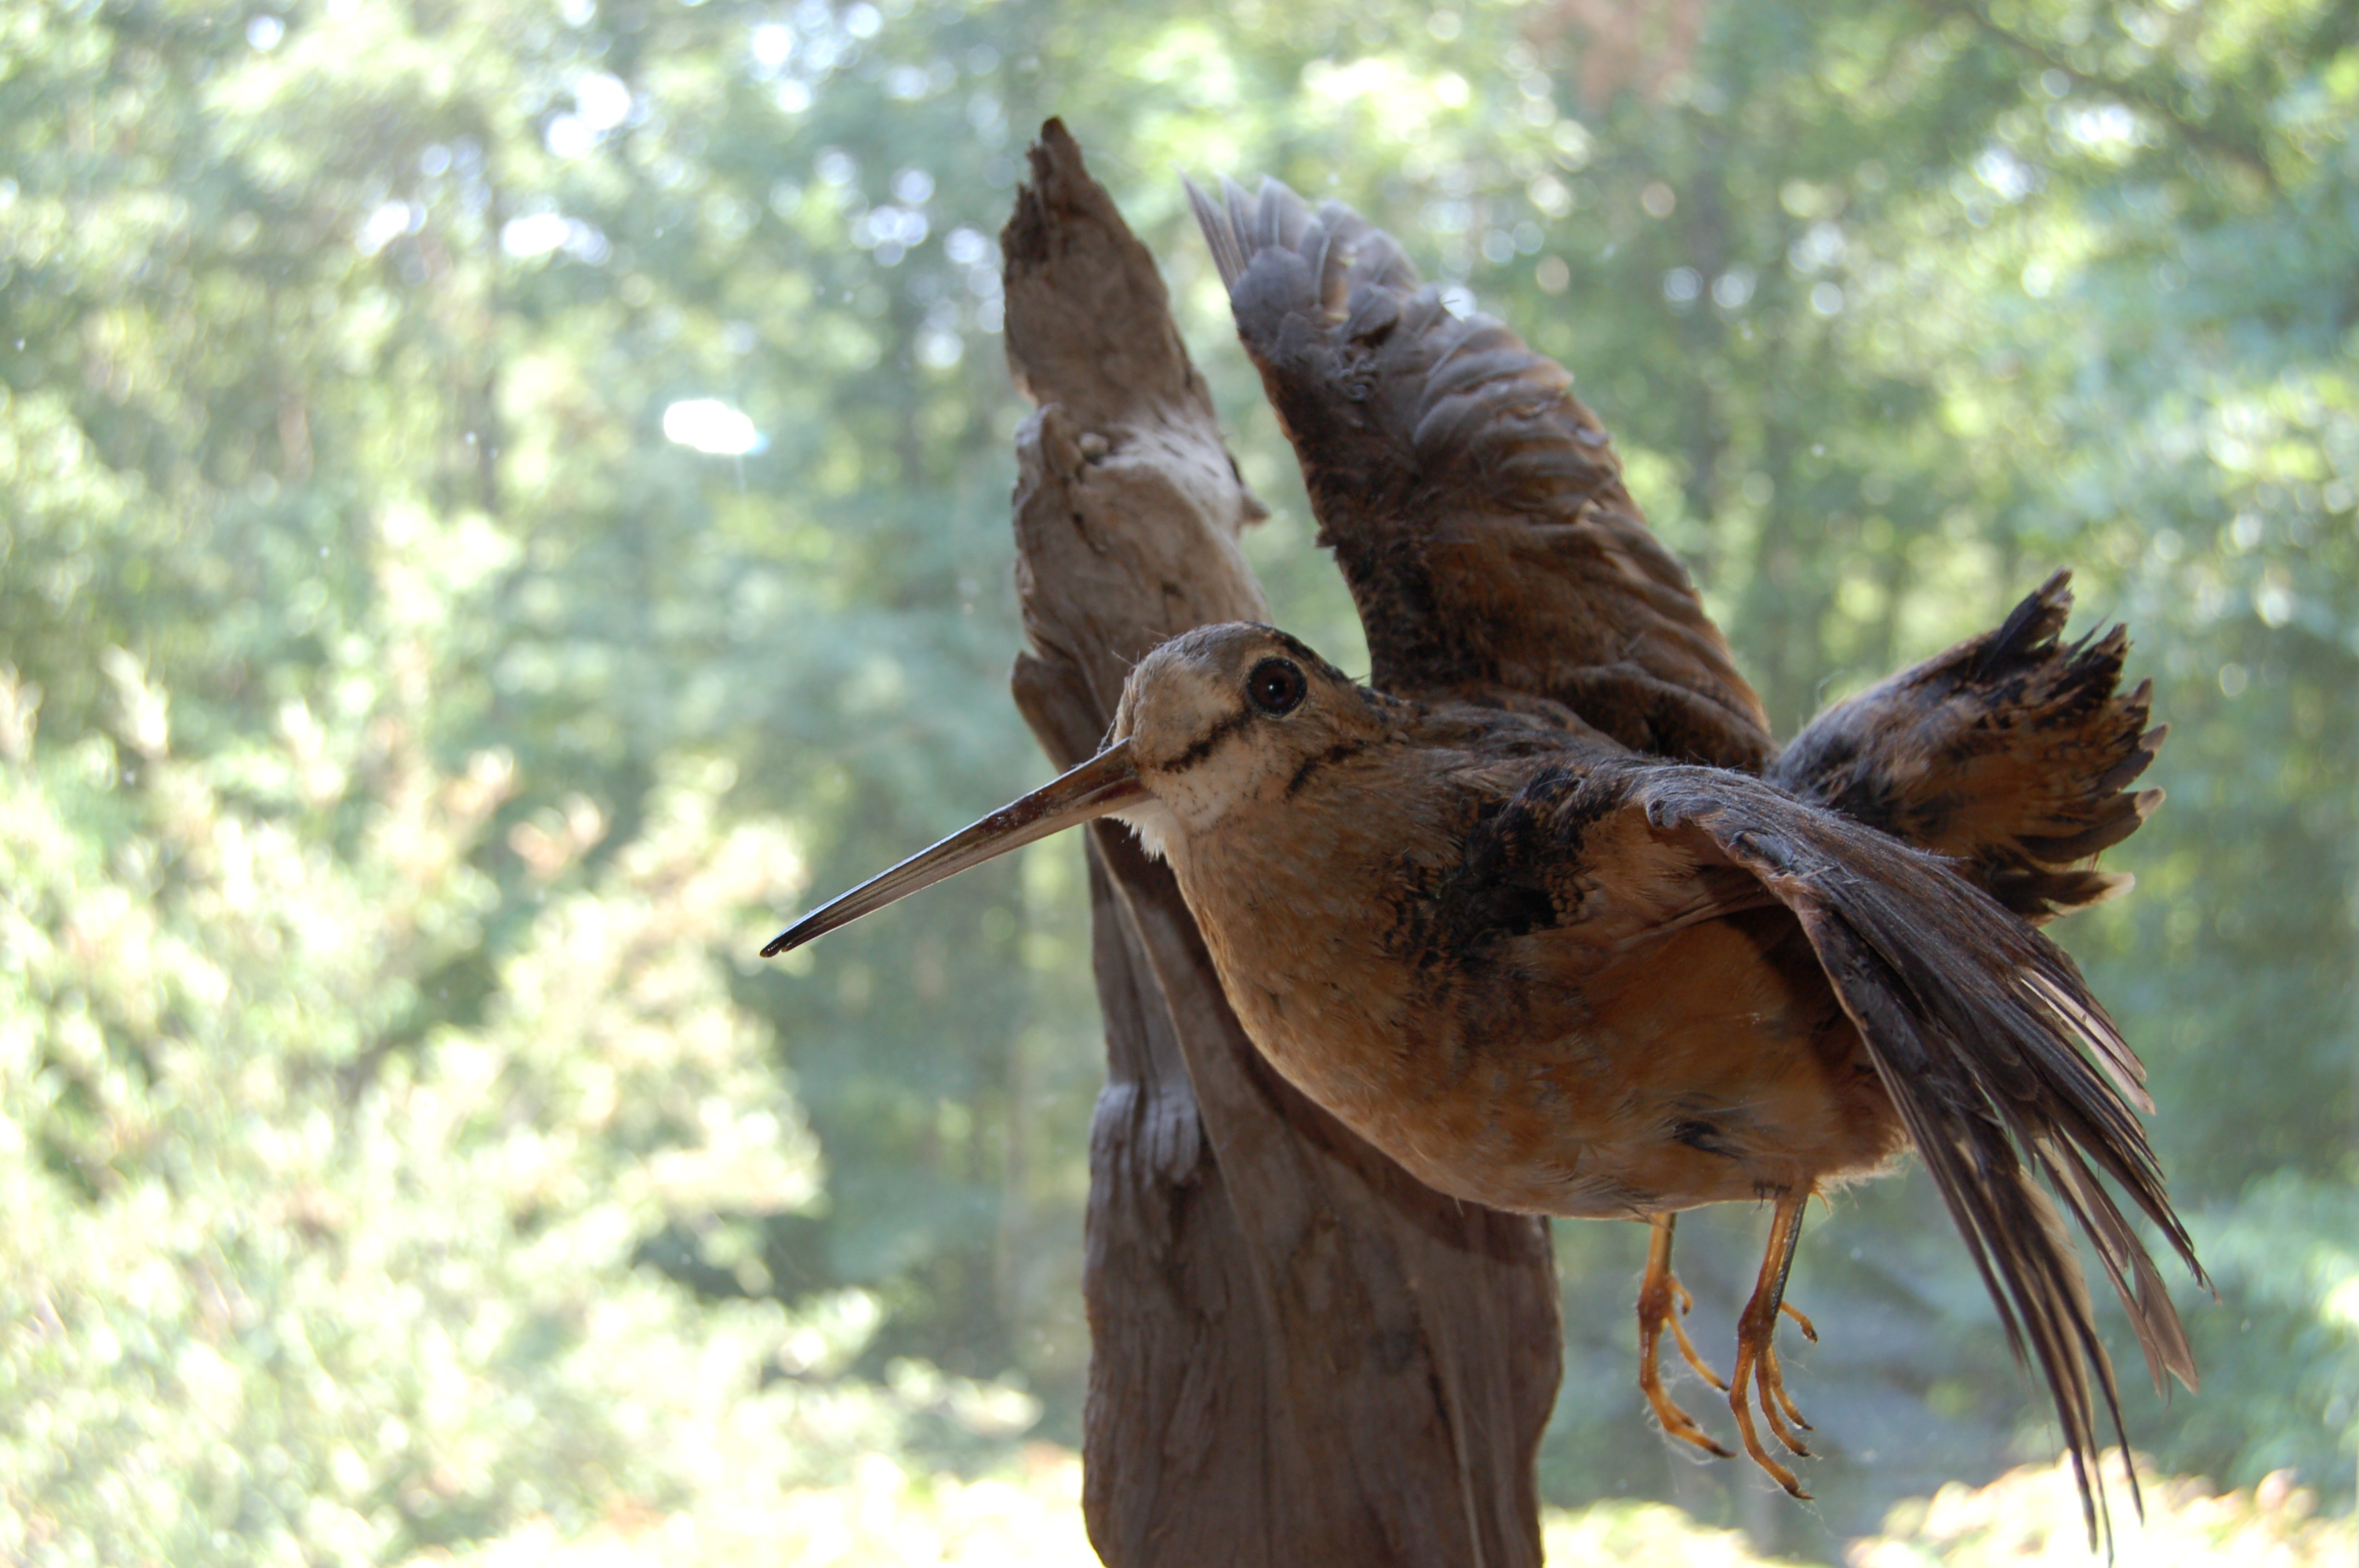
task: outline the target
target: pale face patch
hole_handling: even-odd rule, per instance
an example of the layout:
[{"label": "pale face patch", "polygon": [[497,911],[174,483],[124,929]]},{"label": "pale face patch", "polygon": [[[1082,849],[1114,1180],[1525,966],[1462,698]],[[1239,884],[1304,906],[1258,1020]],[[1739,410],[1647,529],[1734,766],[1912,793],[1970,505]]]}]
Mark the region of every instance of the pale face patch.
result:
[{"label": "pale face patch", "polygon": [[1170,860],[1173,851],[1185,841],[1178,818],[1158,800],[1150,795],[1147,799],[1112,814],[1114,819],[1130,827],[1149,857],[1158,860]]}]

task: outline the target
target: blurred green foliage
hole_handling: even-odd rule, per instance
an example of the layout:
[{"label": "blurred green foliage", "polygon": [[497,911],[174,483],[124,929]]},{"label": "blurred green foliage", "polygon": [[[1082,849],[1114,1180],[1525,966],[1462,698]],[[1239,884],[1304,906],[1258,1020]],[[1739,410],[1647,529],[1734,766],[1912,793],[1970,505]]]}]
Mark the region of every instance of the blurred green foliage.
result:
[{"label": "blurred green foliage", "polygon": [[[2156,772],[2172,801],[2118,856],[2138,892],[2062,929],[2152,1066],[2158,1145],[2223,1297],[2186,1296],[2205,1390],[2168,1405],[2133,1390],[2132,1434],[2169,1471],[2248,1487],[2281,1469],[2347,1511],[2359,1445],[2359,12],[2321,0],[1603,5],[1093,6],[1071,0],[327,0],[299,5],[37,1],[0,9],[0,794],[1,1551],[29,1562],[353,1560],[633,1533],[668,1512],[747,1543],[798,1487],[838,1487],[849,1519],[1007,1519],[991,1474],[1064,1475],[1014,1439],[1074,1440],[1085,1347],[1077,1289],[1087,1119],[1099,1069],[1075,847],[1044,844],[770,968],[749,954],[804,892],[842,886],[1040,778],[1002,683],[1017,639],[1005,522],[1017,399],[1001,366],[996,246],[1031,126],[1063,114],[1159,256],[1271,522],[1249,542],[1282,620],[1348,665],[1360,639],[1180,200],[1178,174],[1266,173],[1362,206],[1440,278],[1571,365],[1787,730],[1823,700],[1991,622],[2054,565],[2075,568],[2087,625],[2126,618],[2174,735]],[[1830,1558],[1897,1500],[2051,1452],[2034,1397],[1930,1193],[1915,1179],[1856,1190],[1805,1236],[1795,1291],[1826,1335],[1796,1379],[1825,1444],[1810,1514],[1647,1437],[1630,1369],[1633,1227],[1562,1225],[1570,1367],[1543,1472],[1555,1501],[1663,1496],[1779,1552]],[[1758,1217],[1732,1212],[1682,1227],[1709,1345],[1742,1299]]]}]

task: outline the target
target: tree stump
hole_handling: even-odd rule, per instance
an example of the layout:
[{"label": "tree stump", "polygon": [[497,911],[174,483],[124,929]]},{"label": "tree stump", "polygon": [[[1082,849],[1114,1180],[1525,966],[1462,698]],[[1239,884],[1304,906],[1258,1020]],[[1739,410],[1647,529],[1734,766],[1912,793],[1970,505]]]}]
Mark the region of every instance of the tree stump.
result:
[{"label": "tree stump", "polygon": [[[1545,1222],[1466,1205],[1428,1190],[1281,1080],[1256,1052],[1230,1010],[1175,881],[1117,825],[1088,829],[1094,962],[1110,1065],[1093,1128],[1084,1287],[1093,1341],[1084,1438],[1084,1509],[1092,1542],[1110,1568],[1332,1563],[1523,1568],[1541,1562],[1534,1458],[1561,1372],[1558,1297]],[[1098,750],[1129,667],[1155,644],[1200,623],[1266,618],[1262,594],[1237,545],[1240,527],[1263,514],[1224,449],[1207,388],[1180,341],[1159,275],[1060,122],[1049,120],[1030,153],[1031,175],[1003,237],[1010,367],[1038,407],[1018,432],[1015,526],[1027,643],[1012,677],[1016,702],[1053,763],[1069,768]]]}]

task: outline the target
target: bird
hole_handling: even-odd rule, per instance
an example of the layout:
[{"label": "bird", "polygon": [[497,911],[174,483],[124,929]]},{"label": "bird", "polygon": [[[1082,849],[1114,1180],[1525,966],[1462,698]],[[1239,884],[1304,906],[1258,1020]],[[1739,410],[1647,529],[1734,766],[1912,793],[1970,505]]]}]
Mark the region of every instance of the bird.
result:
[{"label": "bird", "polygon": [[[1189,630],[1136,663],[1098,755],[802,918],[763,949],[773,957],[987,860],[1088,820],[1113,816],[1171,868],[1246,1035],[1281,1075],[1431,1188],[1515,1213],[1644,1221],[1652,1233],[1638,1299],[1641,1390],[1669,1437],[1730,1457],[1661,1384],[1661,1337],[1726,1395],[1745,1453],[1791,1495],[1809,1495],[1760,1434],[1809,1454],[1775,1342],[1781,1317],[1817,1331],[1784,1297],[1807,1203],[1919,1156],[1930,1172],[2018,1357],[2035,1363],[2055,1407],[2093,1543],[2111,1523],[2096,1466],[2101,1408],[2121,1434],[2118,1391],[2064,1216],[2078,1223],[2123,1302],[2156,1382],[2198,1383],[2192,1353],[2159,1272],[2113,1189],[2208,1283],[2136,1113],[2153,1111],[2137,1056],[2045,923],[2126,891],[2130,879],[2093,865],[2158,807],[2160,791],[2132,789],[2163,741],[2147,683],[2124,693],[2125,631],[2065,642],[2070,576],[2056,573],[1997,626],[1835,705],[1782,747],[1680,562],[1647,530],[1605,431],[1561,369],[1494,320],[1453,311],[1387,235],[1337,201],[1310,206],[1277,181],[1189,192],[1248,352],[1303,470],[1322,544],[1336,556],[1366,631],[1372,673],[1360,684],[1281,629],[1236,622]],[[1677,1215],[1733,1201],[1770,1206],[1769,1240],[1723,1379],[1680,1325],[1690,1300],[1670,1265]]]}]

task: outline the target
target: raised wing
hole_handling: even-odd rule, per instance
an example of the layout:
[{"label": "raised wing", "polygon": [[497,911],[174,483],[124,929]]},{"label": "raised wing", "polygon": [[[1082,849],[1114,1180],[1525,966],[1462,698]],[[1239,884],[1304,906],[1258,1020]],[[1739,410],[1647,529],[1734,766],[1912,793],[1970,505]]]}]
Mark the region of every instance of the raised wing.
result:
[{"label": "raised wing", "polygon": [[1829,812],[1799,805],[1755,781],[1697,768],[1651,766],[1633,771],[1628,797],[1658,828],[1686,835],[1701,864],[1742,867],[1797,917],[1990,1290],[2017,1355],[2036,1360],[2052,1396],[2094,1537],[2098,1519],[2096,1396],[2121,1430],[2116,1391],[2077,1258],[2054,1206],[2032,1179],[2037,1170],[2089,1238],[2128,1313],[2158,1388],[2166,1370],[2194,1388],[2193,1357],[2155,1266],[2097,1173],[2117,1182],[2198,1277],[2204,1279],[2133,1107],[2151,1112],[2140,1065],[2066,954],[1934,858]]},{"label": "raised wing", "polygon": [[2118,692],[2127,641],[2123,627],[2066,645],[2060,637],[2071,606],[2069,572],[2059,572],[2016,608],[2003,625],[1902,672],[1821,714],[1778,756],[1766,775],[1779,787],[1958,861],[1963,873],[2015,912],[2037,923],[2103,901],[2131,885],[2129,875],[2095,871],[2094,856],[2130,836],[2163,799],[2161,789],[2130,790],[2155,757],[2168,727],[2149,727],[2150,685]]},{"label": "raised wing", "polygon": [[1680,563],[1649,532],[1625,488],[1607,432],[1570,391],[1571,376],[1496,322],[1451,314],[1389,237],[1337,202],[1312,212],[1285,186],[1266,180],[1256,197],[1228,181],[1218,203],[1190,184],[1190,199],[1231,297],[1235,322],[1304,470],[1322,543],[1333,549],[1356,601],[1374,658],[1372,684],[1402,696],[1481,700],[1537,696],[1556,700],[1627,747],[1674,759],[1757,771],[1774,752],[1766,714]]}]

